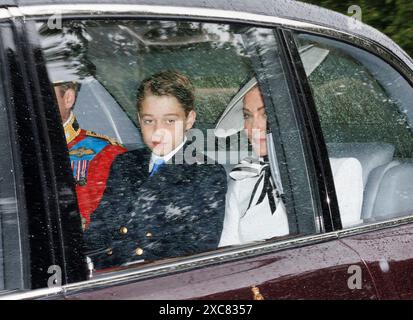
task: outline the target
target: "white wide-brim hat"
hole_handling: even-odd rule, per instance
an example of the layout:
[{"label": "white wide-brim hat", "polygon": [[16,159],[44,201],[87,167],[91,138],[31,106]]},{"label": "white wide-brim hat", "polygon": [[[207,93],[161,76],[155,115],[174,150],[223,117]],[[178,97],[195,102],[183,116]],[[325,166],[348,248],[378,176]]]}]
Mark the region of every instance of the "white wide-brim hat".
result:
[{"label": "white wide-brim hat", "polygon": [[247,92],[257,85],[257,79],[254,77],[246,83],[231,100],[218,121],[214,131],[215,136],[221,138],[229,136],[235,134],[240,131],[244,128],[244,122],[242,108],[243,110],[243,99]]},{"label": "white wide-brim hat", "polygon": [[78,71],[74,68],[70,68],[64,61],[52,61],[47,64],[48,69],[49,78],[53,84],[60,84],[70,82],[75,82],[77,83],[81,81],[81,77],[78,75]]},{"label": "white wide-brim hat", "polygon": [[[243,86],[231,100],[218,121],[214,131],[215,136],[219,138],[224,138],[235,134],[244,129],[244,122],[242,108],[243,110],[243,97],[253,88],[258,84],[257,80],[254,76]],[[322,63],[330,51],[328,50],[310,45],[308,45],[300,49],[300,54],[304,67],[307,77]]]}]

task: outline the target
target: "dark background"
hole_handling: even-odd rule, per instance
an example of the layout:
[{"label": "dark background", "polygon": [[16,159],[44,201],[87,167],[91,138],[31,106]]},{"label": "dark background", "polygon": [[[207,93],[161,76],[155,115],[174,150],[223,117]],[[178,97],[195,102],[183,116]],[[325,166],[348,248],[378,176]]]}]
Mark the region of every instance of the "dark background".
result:
[{"label": "dark background", "polygon": [[346,15],[352,16],[354,14],[348,14],[348,8],[353,5],[358,5],[362,11],[362,22],[363,22],[381,31],[390,37],[398,44],[412,57],[413,55],[413,0],[344,0],[340,1],[334,0],[301,0],[304,2],[313,4],[333,10]]}]

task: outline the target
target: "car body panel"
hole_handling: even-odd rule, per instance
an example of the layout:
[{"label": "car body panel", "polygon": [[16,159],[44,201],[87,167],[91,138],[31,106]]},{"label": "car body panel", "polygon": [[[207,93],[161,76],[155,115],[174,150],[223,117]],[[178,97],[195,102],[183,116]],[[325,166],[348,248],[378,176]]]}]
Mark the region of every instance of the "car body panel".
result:
[{"label": "car body panel", "polygon": [[[265,299],[378,299],[373,279],[359,257],[352,249],[336,240],[272,253],[253,258],[245,258],[238,261],[225,263],[194,270],[151,279],[143,280],[101,289],[85,290],[79,293],[68,293],[65,299],[167,299],[215,299],[240,299],[245,300],[253,298],[252,287],[257,287]],[[348,282],[352,274],[348,272],[349,266],[359,265],[364,276],[362,289],[349,289]]]},{"label": "car body panel", "polygon": [[365,262],[374,278],[378,288],[381,299],[413,299],[413,281],[412,277],[413,267],[413,257],[412,253],[413,239],[413,224],[395,227],[373,232],[364,233],[348,237],[343,237],[341,241],[354,249]]}]

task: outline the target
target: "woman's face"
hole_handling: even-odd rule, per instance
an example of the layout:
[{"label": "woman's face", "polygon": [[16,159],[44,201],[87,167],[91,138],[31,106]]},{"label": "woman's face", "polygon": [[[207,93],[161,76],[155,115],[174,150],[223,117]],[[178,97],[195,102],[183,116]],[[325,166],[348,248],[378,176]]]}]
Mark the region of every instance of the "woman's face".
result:
[{"label": "woman's face", "polygon": [[255,152],[258,156],[263,156],[267,155],[267,145],[266,138],[267,122],[267,118],[263,99],[262,98],[261,93],[258,87],[253,87],[244,97],[243,104],[244,126],[247,136],[249,140],[252,145]]}]

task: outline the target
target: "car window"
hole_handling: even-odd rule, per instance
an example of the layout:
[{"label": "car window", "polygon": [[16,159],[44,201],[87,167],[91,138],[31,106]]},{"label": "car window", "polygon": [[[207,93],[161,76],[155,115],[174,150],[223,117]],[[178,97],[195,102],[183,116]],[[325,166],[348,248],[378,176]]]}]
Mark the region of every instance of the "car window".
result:
[{"label": "car window", "polygon": [[70,161],[83,225],[88,256],[96,270],[108,270],[113,267],[135,265],[163,259],[172,259],[226,247],[315,233],[319,230],[317,196],[311,186],[306,154],[284,71],[274,30],[249,26],[182,21],[136,20],[64,20],[61,29],[51,29],[41,20],[37,25],[50,80],[53,84],[67,140]]},{"label": "car window", "polygon": [[342,222],[344,228],[375,221],[379,221],[412,214],[413,210],[412,184],[413,164],[412,160],[413,144],[412,119],[413,111],[412,105],[413,91],[410,85],[396,70],[379,58],[363,50],[341,42],[306,34],[296,34],[296,41],[301,53],[311,50],[318,50],[319,54],[316,60],[301,59],[306,70],[311,68],[312,72],[308,79],[314,98],[330,159]]}]

